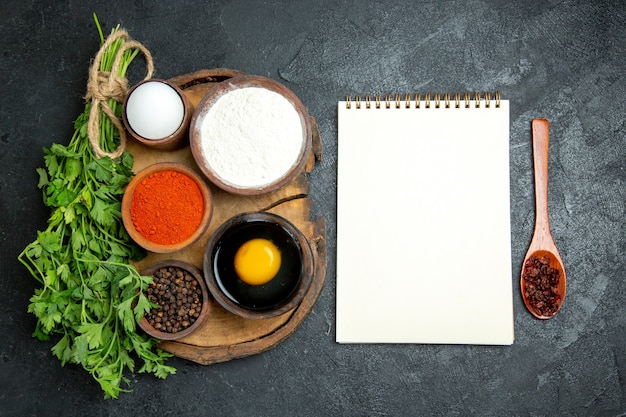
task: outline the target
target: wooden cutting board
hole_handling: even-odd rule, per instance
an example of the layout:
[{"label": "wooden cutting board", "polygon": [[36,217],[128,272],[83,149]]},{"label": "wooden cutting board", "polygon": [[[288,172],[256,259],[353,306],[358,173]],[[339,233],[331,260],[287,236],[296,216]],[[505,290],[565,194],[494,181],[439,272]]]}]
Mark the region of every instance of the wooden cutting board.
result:
[{"label": "wooden cutting board", "polygon": [[[205,248],[210,236],[224,221],[237,214],[249,211],[269,211],[287,218],[307,237],[314,255],[315,272],[312,284],[301,304],[292,310],[278,317],[263,319],[245,319],[230,313],[215,302],[211,314],[202,328],[182,339],[175,341],[162,341],[159,347],[179,357],[206,365],[257,354],[273,348],[292,334],[299,326],[312,309],[323,287],[327,266],[325,217],[311,218],[311,201],[308,196],[309,190],[308,174],[322,157],[322,143],[316,121],[311,117],[313,148],[304,172],[289,184],[277,191],[259,196],[241,196],[228,193],[209,183],[214,201],[213,217],[205,235],[190,247],[175,253],[165,254],[149,253],[147,257],[134,265],[140,270],[157,261],[168,259],[177,259],[192,263],[202,270]],[[216,83],[244,73],[235,70],[219,68],[202,70],[167,80],[181,88],[195,108],[211,87]],[[134,172],[155,162],[182,162],[203,176],[193,157],[189,146],[175,151],[157,151],[148,148],[130,138],[127,147],[134,157]]]}]

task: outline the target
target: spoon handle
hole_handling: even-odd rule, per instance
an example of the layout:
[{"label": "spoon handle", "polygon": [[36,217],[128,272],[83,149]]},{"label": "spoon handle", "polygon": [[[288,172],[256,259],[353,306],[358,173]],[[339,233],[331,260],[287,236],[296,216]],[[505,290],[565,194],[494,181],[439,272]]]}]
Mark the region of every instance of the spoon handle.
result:
[{"label": "spoon handle", "polygon": [[545,119],[532,119],[532,135],[533,151],[534,173],[535,197],[536,212],[535,219],[535,234],[545,235],[546,233],[550,233],[550,229],[548,211],[548,160],[549,138],[549,122]]}]

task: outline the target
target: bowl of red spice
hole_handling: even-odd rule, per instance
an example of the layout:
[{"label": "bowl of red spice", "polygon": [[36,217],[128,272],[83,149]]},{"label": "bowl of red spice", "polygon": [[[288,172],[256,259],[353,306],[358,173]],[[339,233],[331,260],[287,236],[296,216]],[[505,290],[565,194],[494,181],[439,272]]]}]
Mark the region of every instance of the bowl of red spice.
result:
[{"label": "bowl of red spice", "polygon": [[133,240],[148,251],[159,253],[169,253],[178,251],[194,243],[208,228],[213,208],[211,192],[206,184],[198,174],[186,166],[178,163],[161,162],[148,166],[135,175],[126,188],[122,201],[122,218],[124,226]]},{"label": "bowl of red spice", "polygon": [[153,282],[144,293],[154,306],[139,322],[139,327],[151,336],[161,340],[175,340],[187,336],[202,326],[210,314],[211,308],[211,299],[200,269],[189,263],[177,260],[164,260],[156,263],[141,271],[141,275],[152,276]]}]

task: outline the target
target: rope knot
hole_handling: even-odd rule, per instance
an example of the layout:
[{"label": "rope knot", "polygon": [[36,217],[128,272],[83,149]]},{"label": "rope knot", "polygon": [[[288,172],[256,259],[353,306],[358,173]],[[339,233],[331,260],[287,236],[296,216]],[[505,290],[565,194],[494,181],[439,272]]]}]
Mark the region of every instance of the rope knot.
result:
[{"label": "rope knot", "polygon": [[[89,77],[85,99],[91,102],[91,106],[88,124],[88,136],[95,155],[99,158],[107,156],[113,159],[121,156],[124,151],[126,142],[126,131],[121,121],[109,104],[110,98],[118,103],[123,101],[128,91],[128,80],[122,76],[118,76],[121,61],[126,50],[131,49],[138,49],[145,55],[147,70],[145,80],[151,78],[154,68],[151,54],[141,43],[129,39],[127,31],[119,30],[111,33],[99,50],[89,71]],[[100,145],[100,119],[101,113],[108,117],[119,133],[120,145],[112,152],[105,152]],[[123,39],[123,42],[117,51],[110,71],[105,71],[100,69],[103,54],[117,39]]]},{"label": "rope knot", "polygon": [[98,71],[96,78],[96,82],[88,84],[88,89],[86,97],[87,100],[94,99],[105,103],[109,98],[119,102],[123,101],[128,90],[128,80],[123,77],[116,77],[112,72],[104,71]]}]

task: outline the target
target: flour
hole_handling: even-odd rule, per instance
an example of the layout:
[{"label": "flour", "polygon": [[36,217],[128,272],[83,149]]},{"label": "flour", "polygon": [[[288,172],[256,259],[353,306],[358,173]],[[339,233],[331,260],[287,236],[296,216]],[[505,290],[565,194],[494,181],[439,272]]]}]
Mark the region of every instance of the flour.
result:
[{"label": "flour", "polygon": [[200,129],[201,137],[200,143],[203,157],[217,176],[230,185],[242,188],[259,188],[275,182],[283,177],[298,162],[304,146],[305,128],[300,116],[293,105],[279,93],[261,87],[246,87],[228,92],[217,99],[202,121]]}]

